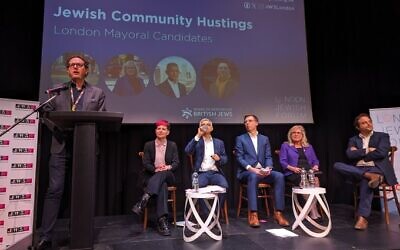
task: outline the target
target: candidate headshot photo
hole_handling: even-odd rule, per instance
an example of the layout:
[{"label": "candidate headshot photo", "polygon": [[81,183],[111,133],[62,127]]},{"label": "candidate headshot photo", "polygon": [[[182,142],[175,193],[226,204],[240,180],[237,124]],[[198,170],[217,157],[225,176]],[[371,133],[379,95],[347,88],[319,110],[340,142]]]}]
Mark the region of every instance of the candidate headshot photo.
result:
[{"label": "candidate headshot photo", "polygon": [[163,94],[167,96],[179,99],[187,95],[192,91],[195,86],[196,80],[196,73],[193,67],[190,62],[183,58],[174,56],[172,57],[168,57],[159,62],[154,72],[154,79],[155,85],[159,90]]},{"label": "candidate headshot photo", "polygon": [[110,91],[119,96],[131,96],[140,94],[148,86],[149,80],[145,64],[139,57],[132,54],[121,54],[111,58],[105,68],[103,75],[105,84]]},{"label": "candidate headshot photo", "polygon": [[236,66],[230,61],[226,59],[220,58],[215,58],[204,65],[201,71],[201,76],[202,84],[205,90],[212,96],[216,98],[221,99],[227,98],[233,95],[236,91],[239,85],[239,73]]}]

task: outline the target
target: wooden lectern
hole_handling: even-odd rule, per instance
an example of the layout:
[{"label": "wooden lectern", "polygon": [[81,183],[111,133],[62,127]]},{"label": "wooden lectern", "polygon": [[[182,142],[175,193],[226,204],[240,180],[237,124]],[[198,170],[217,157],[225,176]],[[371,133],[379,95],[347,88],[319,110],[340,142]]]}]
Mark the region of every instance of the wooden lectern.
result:
[{"label": "wooden lectern", "polygon": [[49,112],[47,118],[60,128],[64,130],[73,130],[73,149],[72,172],[72,187],[70,229],[70,249],[93,249],[94,229],[94,223],[96,176],[97,157],[96,152],[97,143],[96,138],[97,131],[117,132],[120,128],[123,117],[123,113],[112,112],[82,111],[73,112],[67,111],[57,111],[53,112]]}]

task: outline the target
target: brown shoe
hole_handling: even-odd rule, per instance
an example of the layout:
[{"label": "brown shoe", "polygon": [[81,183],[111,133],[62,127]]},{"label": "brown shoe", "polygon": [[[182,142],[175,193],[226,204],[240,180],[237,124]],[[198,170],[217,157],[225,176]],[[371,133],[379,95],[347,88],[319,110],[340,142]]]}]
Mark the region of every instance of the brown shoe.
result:
[{"label": "brown shoe", "polygon": [[274,213],[274,218],[279,225],[282,226],[289,226],[289,222],[287,220],[284,216],[282,212],[278,211],[277,211],[275,212]]},{"label": "brown shoe", "polygon": [[354,226],[355,229],[358,230],[363,230],[367,229],[368,225],[368,222],[365,217],[359,216],[357,221]]},{"label": "brown shoe", "polygon": [[256,212],[250,212],[249,210],[248,215],[248,220],[250,227],[254,227],[255,228],[260,226],[259,220],[258,217],[258,213]]},{"label": "brown shoe", "polygon": [[373,189],[377,188],[383,181],[383,176],[375,173],[365,172],[364,175],[369,181],[368,184],[369,187]]}]

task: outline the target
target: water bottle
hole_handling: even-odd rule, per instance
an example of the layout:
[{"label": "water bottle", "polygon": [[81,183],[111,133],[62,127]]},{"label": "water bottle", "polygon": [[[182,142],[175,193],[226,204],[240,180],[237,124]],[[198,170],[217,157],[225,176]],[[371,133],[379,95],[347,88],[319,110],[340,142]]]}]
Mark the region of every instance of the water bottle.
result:
[{"label": "water bottle", "polygon": [[309,185],[312,189],[313,188],[315,187],[315,175],[313,170],[311,168],[308,173],[308,177]]},{"label": "water bottle", "polygon": [[199,186],[198,173],[196,172],[195,171],[192,175],[192,188],[196,191],[194,192],[198,192]]},{"label": "water bottle", "polygon": [[300,188],[307,188],[308,186],[307,172],[306,171],[303,167],[300,174]]}]

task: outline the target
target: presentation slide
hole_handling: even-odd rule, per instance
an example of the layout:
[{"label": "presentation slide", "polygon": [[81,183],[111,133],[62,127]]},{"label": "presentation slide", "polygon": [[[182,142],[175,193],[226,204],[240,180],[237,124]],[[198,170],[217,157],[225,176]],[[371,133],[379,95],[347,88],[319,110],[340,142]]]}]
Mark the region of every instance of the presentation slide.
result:
[{"label": "presentation slide", "polygon": [[88,83],[103,89],[106,95],[107,111],[124,112],[124,123],[152,123],[158,119],[166,119],[173,123],[196,123],[202,118],[207,117],[217,124],[242,123],[244,114],[253,113],[258,115],[261,123],[313,123],[308,71],[306,38],[304,14],[304,4],[302,0],[193,0],[189,1],[175,0],[115,0],[111,1],[45,0],[45,6],[40,91],[40,101],[47,100],[45,90],[68,81],[65,59],[74,54],[84,55],[90,62],[89,74],[86,79]]}]

